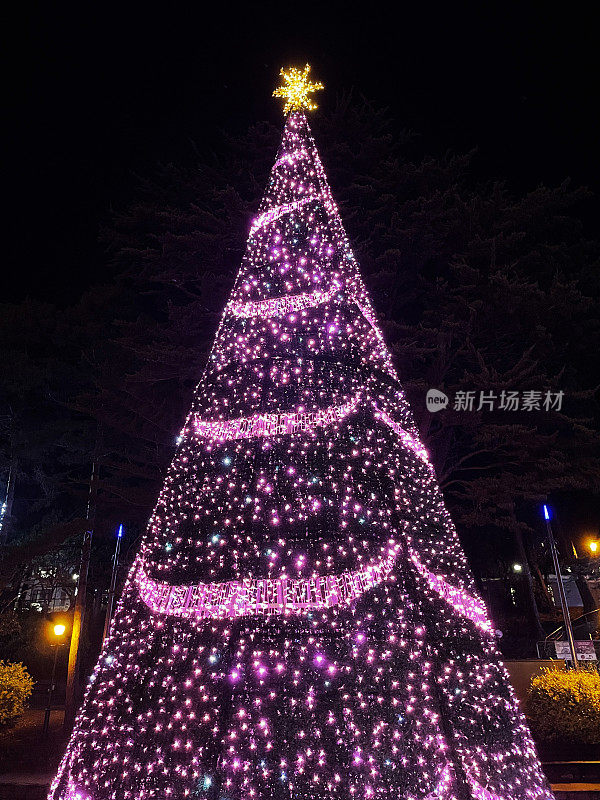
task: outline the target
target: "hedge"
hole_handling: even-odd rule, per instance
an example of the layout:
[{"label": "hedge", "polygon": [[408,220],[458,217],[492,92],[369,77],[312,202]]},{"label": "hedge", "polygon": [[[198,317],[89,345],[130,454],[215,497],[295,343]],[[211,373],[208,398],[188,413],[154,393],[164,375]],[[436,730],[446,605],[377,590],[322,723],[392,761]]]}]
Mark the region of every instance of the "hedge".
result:
[{"label": "hedge", "polygon": [[539,739],[549,741],[567,741],[584,744],[600,744],[600,675],[595,667],[583,667],[579,669],[563,671],[554,669],[546,669],[538,676],[533,678],[526,709],[532,731]]},{"label": "hedge", "polygon": [[26,702],[32,694],[34,682],[23,664],[0,661],[0,724],[3,724],[19,716],[23,713]]}]

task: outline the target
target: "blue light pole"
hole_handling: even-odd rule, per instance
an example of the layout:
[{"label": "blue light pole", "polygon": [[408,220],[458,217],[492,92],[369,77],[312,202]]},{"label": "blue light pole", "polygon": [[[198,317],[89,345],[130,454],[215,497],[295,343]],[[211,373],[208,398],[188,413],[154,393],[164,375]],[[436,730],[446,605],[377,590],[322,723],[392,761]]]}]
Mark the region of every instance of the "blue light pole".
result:
[{"label": "blue light pole", "polygon": [[121,541],[123,534],[123,524],[120,524],[117,533],[111,578],[107,603],[107,607],[103,634],[102,645],[104,643],[109,634],[110,630],[114,600],[120,548]]},{"label": "blue light pole", "polygon": [[548,506],[544,503],[543,510],[555,571],[559,596],[564,620],[564,623],[571,654],[572,664],[574,668],[578,667],[576,651],[567,599],[561,572],[558,553],[550,522],[551,516],[551,512]]}]

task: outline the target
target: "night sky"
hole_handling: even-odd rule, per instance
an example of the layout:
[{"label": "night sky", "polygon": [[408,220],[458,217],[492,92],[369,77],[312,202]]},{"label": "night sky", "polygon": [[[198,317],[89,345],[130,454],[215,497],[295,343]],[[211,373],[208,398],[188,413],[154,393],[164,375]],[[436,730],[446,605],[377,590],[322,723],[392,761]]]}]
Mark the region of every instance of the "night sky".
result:
[{"label": "night sky", "polygon": [[[8,138],[7,243],[2,301],[19,301],[28,296],[61,304],[73,303],[85,288],[104,279],[105,263],[96,243],[100,224],[135,193],[139,175],[151,173],[157,161],[193,161],[195,149],[219,148],[220,132],[236,133],[265,118],[282,125],[281,104],[271,97],[281,66],[312,64],[314,78],[326,83],[316,100],[324,111],[340,92],[353,91],[390,110],[398,129],[414,130],[431,154],[479,149],[473,166],[479,179],[505,179],[517,193],[569,178],[600,196],[596,117],[598,65],[597,26],[589,11],[569,9],[560,14],[546,3],[420,4],[393,4],[396,16],[371,2],[351,14],[345,6],[328,4],[325,12],[312,5],[220,4],[219,16],[205,14],[198,4],[185,9],[164,3],[158,13],[147,3],[136,11],[102,5],[90,10],[81,5],[76,13],[48,5],[32,10],[8,33],[11,69],[5,101]],[[572,504],[569,516],[573,532],[596,528],[600,512],[597,501],[582,497]],[[600,204],[596,196],[581,212],[588,231],[593,235]]]},{"label": "night sky", "polygon": [[[254,3],[241,7],[224,3],[218,18],[164,4],[158,14],[147,4],[136,13],[104,5],[74,13],[48,6],[32,11],[8,34],[13,74],[5,101],[8,135],[9,254],[3,300],[19,300],[28,295],[61,303],[74,301],[81,289],[102,278],[103,261],[96,245],[98,227],[114,205],[125,203],[137,185],[136,173],[149,172],[158,160],[192,159],[194,147],[218,146],[219,129],[236,133],[259,119],[282,120],[279,102],[270,98],[281,66],[311,62],[314,76],[327,86],[317,100],[324,109],[338,93],[352,90],[390,108],[398,128],[415,130],[432,153],[479,148],[475,166],[480,178],[504,178],[518,191],[571,178],[598,191],[600,182],[593,118],[597,99],[594,87],[598,74],[596,27],[590,16],[570,10],[568,18],[550,10],[548,4],[430,4],[415,12],[412,5],[395,4],[396,17],[369,4],[351,15],[346,7],[328,4],[325,14],[306,4],[269,6]],[[597,201],[584,212],[593,219]]]}]

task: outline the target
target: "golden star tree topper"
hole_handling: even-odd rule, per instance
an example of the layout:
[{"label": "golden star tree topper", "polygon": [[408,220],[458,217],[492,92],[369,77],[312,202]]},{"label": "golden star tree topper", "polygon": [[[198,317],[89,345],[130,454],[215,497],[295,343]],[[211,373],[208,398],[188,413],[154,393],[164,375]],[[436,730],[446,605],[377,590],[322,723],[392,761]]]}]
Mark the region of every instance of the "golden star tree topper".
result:
[{"label": "golden star tree topper", "polygon": [[290,68],[286,70],[282,68],[280,74],[284,81],[284,85],[275,89],[272,96],[285,99],[286,101],[283,111],[286,116],[290,111],[300,110],[314,110],[318,107],[312,100],[309,95],[318,90],[322,90],[325,86],[319,82],[313,82],[309,80],[310,65],[306,64],[304,70],[294,67]]}]

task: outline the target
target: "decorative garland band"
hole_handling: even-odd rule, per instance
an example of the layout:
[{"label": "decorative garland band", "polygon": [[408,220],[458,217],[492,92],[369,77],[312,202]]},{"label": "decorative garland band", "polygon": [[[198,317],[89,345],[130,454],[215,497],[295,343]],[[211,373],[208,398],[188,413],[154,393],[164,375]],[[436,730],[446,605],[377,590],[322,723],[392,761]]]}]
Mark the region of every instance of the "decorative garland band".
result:
[{"label": "decorative garland band", "polygon": [[[222,441],[289,434],[310,430],[340,421],[357,408],[361,398],[361,391],[344,404],[310,412],[279,412],[229,420],[206,421],[196,418],[192,423],[193,431],[197,436]],[[397,423],[384,411],[372,402],[376,418],[380,419],[394,431],[406,448],[410,450],[431,469],[433,469],[428,452],[421,442]]]},{"label": "decorative garland band", "polygon": [[214,618],[236,618],[241,616],[285,614],[324,609],[337,605],[350,603],[366,591],[376,586],[388,577],[395,561],[397,549],[392,549],[387,559],[358,571],[304,579],[249,579],[219,583],[176,586],[157,582],[149,578],[141,566],[137,570],[135,578],[141,598],[152,612],[174,616],[199,619]]},{"label": "decorative garland band", "polygon": [[261,228],[269,224],[284,215],[299,209],[304,205],[319,198],[318,194],[311,194],[306,197],[292,202],[275,207],[261,214],[252,221],[249,236],[253,235]]},{"label": "decorative garland band", "polygon": [[325,291],[317,290],[311,293],[291,295],[255,302],[229,302],[227,308],[234,316],[246,318],[260,316],[264,317],[281,316],[292,312],[319,305],[330,300],[340,287],[338,282],[334,281],[331,287]]},{"label": "decorative garland band", "polygon": [[[398,548],[390,551],[387,559],[358,571],[303,579],[249,579],[219,583],[175,586],[155,581],[148,577],[141,565],[138,569],[135,578],[142,601],[155,613],[200,619],[209,618],[235,618],[240,616],[281,614],[323,609],[344,603],[349,604],[366,591],[378,585],[389,576],[395,562]],[[484,603],[463,590],[451,585],[442,577],[433,573],[424,566],[413,550],[408,557],[431,589],[454,608],[457,613],[473,622],[479,629],[488,634],[493,633]]]},{"label": "decorative garland band", "polygon": [[419,440],[403,428],[373,402],[373,406],[375,410],[375,416],[391,428],[400,439],[404,446],[409,449],[422,461],[432,468],[428,451]]},{"label": "decorative garland band", "polygon": [[362,315],[372,328],[378,338],[382,343],[384,342],[382,333],[378,325],[373,311],[354,297],[352,299]]},{"label": "decorative garland band", "polygon": [[[245,302],[232,301],[228,303],[227,310],[234,316],[241,318],[283,316],[289,313],[307,308],[314,307],[329,301],[341,288],[341,284],[334,279],[331,287],[326,290],[317,290],[313,292],[293,295],[286,295],[261,301]],[[371,309],[352,296],[349,300],[356,305],[362,315],[372,328],[379,340],[383,343],[383,336]]]},{"label": "decorative garland band", "polygon": [[452,606],[457,613],[473,622],[479,629],[488,634],[492,633],[493,629],[487,615],[487,610],[484,603],[467,592],[447,582],[442,576],[432,573],[420,560],[415,552],[411,550],[409,557],[419,573],[424,578],[431,589],[447,603]]},{"label": "decorative garland band", "polygon": [[275,161],[274,168],[284,163],[286,163],[291,166],[297,159],[304,158],[308,157],[308,151],[304,148],[301,148],[294,150],[290,153],[286,154]]},{"label": "decorative garland band", "polygon": [[197,436],[215,439],[222,441],[249,438],[290,434],[325,426],[341,420],[356,408],[360,399],[360,392],[344,404],[310,412],[288,412],[256,415],[232,420],[210,421],[195,419],[192,426]]}]

